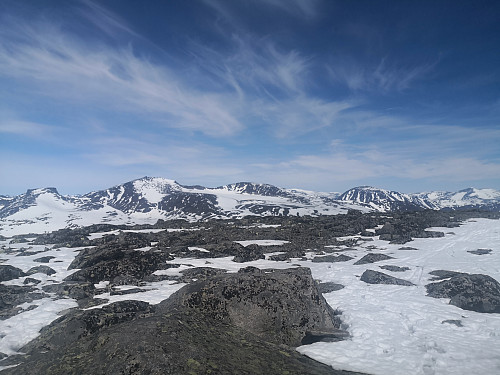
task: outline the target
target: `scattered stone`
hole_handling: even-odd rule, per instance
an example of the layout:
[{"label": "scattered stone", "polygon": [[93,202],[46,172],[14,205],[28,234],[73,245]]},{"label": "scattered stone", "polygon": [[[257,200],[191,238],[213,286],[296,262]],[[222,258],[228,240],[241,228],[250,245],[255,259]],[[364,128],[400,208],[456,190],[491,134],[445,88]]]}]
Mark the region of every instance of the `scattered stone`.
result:
[{"label": "scattered stone", "polygon": [[345,287],[344,285],[332,282],[325,282],[323,283],[319,283],[317,286],[319,292],[323,294],[328,293],[339,290],[343,289]]},{"label": "scattered stone", "polygon": [[226,273],[227,271],[223,269],[212,268],[208,267],[196,267],[192,268],[186,269],[180,272],[182,274],[181,281],[184,282],[190,282],[194,280],[194,279],[198,280],[202,280]]},{"label": "scattered stone", "polygon": [[51,259],[57,258],[54,256],[45,256],[43,257],[37,258],[33,260],[34,262],[43,263],[49,263]]},{"label": "scattered stone", "polygon": [[418,250],[417,248],[405,246],[403,247],[401,247],[397,250]]},{"label": "scattered stone", "polygon": [[23,284],[37,284],[41,283],[41,280],[35,279],[36,278],[27,277],[23,282]]},{"label": "scattered stone", "polygon": [[466,252],[477,255],[484,255],[489,254],[493,251],[490,249],[476,249],[478,250],[468,251]]},{"label": "scattered stone", "polygon": [[26,355],[17,359],[26,362],[4,370],[6,375],[20,374],[29,375],[48,373],[55,375],[72,373],[84,375],[97,374],[213,374],[326,375],[345,375],[354,373],[334,370],[301,354],[284,344],[289,343],[301,345],[303,340],[332,341],[346,337],[346,332],[338,329],[328,305],[317,291],[309,269],[298,268],[290,270],[266,271],[247,269],[236,274],[219,275],[184,287],[168,299],[155,306],[136,301],[118,302],[102,308],[84,311],[74,310],[43,329],[39,337],[21,349]]},{"label": "scattered stone", "polygon": [[338,256],[330,255],[317,257],[313,257],[312,262],[318,263],[325,262],[331,263],[338,262],[343,262],[348,261],[353,259],[355,258],[345,255],[342,254]]},{"label": "scattered stone", "polygon": [[354,263],[354,265],[359,265],[377,262],[380,261],[391,259],[393,259],[393,257],[384,254],[374,253],[369,253],[362,257],[361,259]]},{"label": "scattered stone", "polygon": [[73,298],[77,300],[94,297],[93,296],[95,292],[95,287],[93,283],[85,282],[63,282],[65,283],[47,285],[42,287],[42,290],[48,293],[55,293],[60,296],[65,297]]},{"label": "scattered stone", "polygon": [[403,272],[411,269],[408,267],[402,267],[391,265],[385,265],[383,266],[378,266],[382,269],[384,269],[393,272]]},{"label": "scattered stone", "polygon": [[437,270],[429,272],[429,274],[435,276],[435,277],[430,279],[430,281],[441,280],[450,278],[454,276],[467,274],[462,272],[443,270]]},{"label": "scattered stone", "polygon": [[26,276],[26,274],[20,269],[10,265],[0,265],[0,282],[5,281],[12,280],[21,277]]},{"label": "scattered stone", "polygon": [[463,327],[461,320],[444,320],[440,323],[445,324],[449,324],[456,325],[458,327]]},{"label": "scattered stone", "polygon": [[411,286],[416,285],[408,281],[401,279],[385,274],[381,272],[370,270],[366,270],[361,276],[360,280],[370,284],[388,284],[392,285]]},{"label": "scattered stone", "polygon": [[238,263],[242,263],[261,259],[264,259],[265,257],[262,247],[257,245],[258,244],[251,244],[245,247],[241,246],[236,256],[234,256],[233,261]]},{"label": "scattered stone", "polygon": [[449,303],[463,309],[484,313],[500,313],[500,283],[491,277],[486,275],[478,274],[459,274],[453,276],[447,280],[426,285],[428,296],[436,298],[451,298]]},{"label": "scattered stone", "polygon": [[28,275],[32,275],[36,273],[42,273],[50,276],[56,273],[56,271],[50,267],[44,265],[40,265],[40,266],[33,267],[28,270],[26,274]]},{"label": "scattered stone", "polygon": [[19,313],[22,309],[17,305],[27,302],[29,303],[48,296],[44,293],[40,293],[30,286],[26,286],[8,285],[0,284],[0,320],[7,319]]}]

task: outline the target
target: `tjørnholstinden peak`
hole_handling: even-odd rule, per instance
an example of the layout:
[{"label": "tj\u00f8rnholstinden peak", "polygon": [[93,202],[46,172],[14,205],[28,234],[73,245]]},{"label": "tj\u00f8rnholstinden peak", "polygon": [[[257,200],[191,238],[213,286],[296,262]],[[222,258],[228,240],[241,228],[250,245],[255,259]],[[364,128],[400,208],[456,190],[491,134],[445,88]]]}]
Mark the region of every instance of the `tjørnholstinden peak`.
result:
[{"label": "tj\u00f8rnholstinden peak", "polygon": [[470,188],[455,192],[433,192],[408,194],[367,186],[355,187],[341,194],[314,192],[297,189],[286,189],[267,184],[248,182],[240,182],[214,188],[197,185],[192,186],[182,185],[171,179],[152,177],[145,177],[103,190],[91,192],[81,196],[63,196],[54,188],[30,189],[26,193],[13,197],[0,196],[0,234],[7,235],[25,233],[41,233],[62,228],[89,225],[99,223],[122,224],[152,224],[159,220],[184,219],[192,222],[202,220],[239,218],[250,215],[263,216],[332,215],[345,213],[350,209],[356,209],[364,212],[375,211],[380,212],[431,209],[473,209],[500,210],[500,192],[492,189],[480,189]]}]

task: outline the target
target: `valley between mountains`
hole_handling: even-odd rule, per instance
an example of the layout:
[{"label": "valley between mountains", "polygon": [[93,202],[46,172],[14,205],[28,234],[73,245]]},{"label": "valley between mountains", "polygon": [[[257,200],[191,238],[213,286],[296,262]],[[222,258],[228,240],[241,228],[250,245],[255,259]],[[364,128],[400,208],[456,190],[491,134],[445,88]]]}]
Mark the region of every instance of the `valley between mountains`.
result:
[{"label": "valley between mountains", "polygon": [[381,374],[422,375],[496,373],[500,367],[500,192],[490,189],[468,189],[455,193],[405,194],[362,186],[343,193],[318,193],[250,183],[239,183],[217,188],[181,185],[174,181],[156,178],[144,178],[79,197],[62,196],[53,188],[35,189],[16,197],[0,197],[0,369],[3,374]]}]

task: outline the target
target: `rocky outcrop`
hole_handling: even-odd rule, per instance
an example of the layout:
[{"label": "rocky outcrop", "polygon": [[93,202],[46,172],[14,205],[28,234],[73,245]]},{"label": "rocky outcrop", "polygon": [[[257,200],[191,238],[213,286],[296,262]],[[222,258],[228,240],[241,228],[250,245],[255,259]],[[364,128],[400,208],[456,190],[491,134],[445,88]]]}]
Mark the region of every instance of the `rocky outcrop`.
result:
[{"label": "rocky outcrop", "polygon": [[414,284],[406,280],[401,279],[385,274],[381,272],[370,270],[366,270],[361,276],[360,280],[370,284],[383,284],[396,285],[409,286],[413,286]]},{"label": "rocky outcrop", "polygon": [[197,310],[211,318],[220,320],[237,326],[256,335],[269,342],[294,346],[299,346],[307,331],[327,331],[336,332],[340,326],[340,322],[338,318],[318,291],[309,269],[299,268],[281,270],[265,271],[252,267],[247,267],[234,274],[221,275],[188,285],[170,297],[164,304],[169,305],[180,305]]},{"label": "rocky outcrop", "polygon": [[376,253],[369,253],[362,257],[361,259],[354,263],[354,265],[360,265],[372,263],[385,260],[392,259],[394,258],[392,257],[384,254]]},{"label": "rocky outcrop", "polygon": [[[4,370],[4,375],[15,374],[32,375],[45,373],[90,375],[101,374],[236,374],[345,375],[354,373],[335,370],[299,354],[288,345],[300,345],[303,340],[331,340],[345,337],[345,332],[338,330],[338,318],[319,293],[308,269],[269,270],[263,271],[253,268],[246,268],[235,274],[217,275],[186,286],[158,305],[152,306],[144,302],[132,301],[118,302],[99,309],[80,311],[75,310],[60,318],[42,331],[42,335],[20,350],[28,354],[16,360],[25,360],[20,365]],[[10,358],[11,363],[17,358]]]},{"label": "rocky outcrop", "polygon": [[500,283],[496,280],[489,276],[480,274],[466,274],[453,272],[449,274],[450,278],[446,280],[426,285],[428,296],[436,298],[449,298],[451,304],[466,310],[470,310],[483,313],[500,313]]},{"label": "rocky outcrop", "polygon": [[0,282],[6,281],[14,279],[25,276],[27,275],[20,269],[10,265],[0,265]]},{"label": "rocky outcrop", "polygon": [[385,266],[380,266],[381,269],[384,269],[393,272],[404,272],[411,269],[408,267],[401,267],[393,265],[383,265]]},{"label": "rocky outcrop", "polygon": [[338,256],[331,255],[315,257],[312,260],[312,262],[319,263],[325,262],[329,263],[342,262],[348,261],[354,259],[352,257],[342,254]]}]

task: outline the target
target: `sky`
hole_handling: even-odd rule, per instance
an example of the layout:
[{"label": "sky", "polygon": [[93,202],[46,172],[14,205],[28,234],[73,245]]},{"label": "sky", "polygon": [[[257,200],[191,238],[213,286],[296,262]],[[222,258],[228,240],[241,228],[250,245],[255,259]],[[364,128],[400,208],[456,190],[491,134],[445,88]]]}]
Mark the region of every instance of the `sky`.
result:
[{"label": "sky", "polygon": [[244,0],[138,1],[116,0],[96,1],[0,0],[0,195],[18,195],[30,188],[54,186],[63,194],[80,194],[103,189],[145,176],[165,177],[186,185],[197,184],[212,187],[240,181],[267,183],[282,187],[341,192],[355,186],[368,185],[404,192],[440,190],[455,191],[468,187],[500,189],[500,1]]}]

